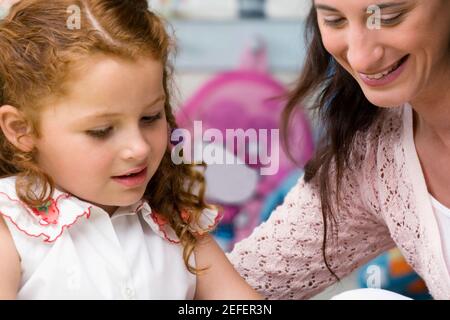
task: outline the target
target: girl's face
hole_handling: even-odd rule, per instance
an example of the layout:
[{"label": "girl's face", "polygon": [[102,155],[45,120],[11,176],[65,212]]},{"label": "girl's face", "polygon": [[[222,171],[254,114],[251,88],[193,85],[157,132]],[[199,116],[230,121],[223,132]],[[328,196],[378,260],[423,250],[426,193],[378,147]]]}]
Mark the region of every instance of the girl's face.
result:
[{"label": "girl's face", "polygon": [[397,106],[425,96],[441,95],[443,90],[449,87],[450,75],[450,59],[449,55],[450,35],[450,0],[314,0],[317,11],[318,23],[325,48],[358,82],[368,100],[374,104],[382,107]]},{"label": "girl's face", "polygon": [[[148,183],[160,164],[167,147],[168,129],[164,108],[166,99],[163,84],[163,67],[161,63],[149,58],[131,62],[125,60],[103,56],[88,58],[76,80],[68,83],[68,94],[42,111],[40,123],[41,136],[37,141],[38,163],[55,181],[57,187],[78,197],[101,207],[111,214],[117,206],[131,205],[141,199]],[[134,175],[126,177],[130,172]]]}]

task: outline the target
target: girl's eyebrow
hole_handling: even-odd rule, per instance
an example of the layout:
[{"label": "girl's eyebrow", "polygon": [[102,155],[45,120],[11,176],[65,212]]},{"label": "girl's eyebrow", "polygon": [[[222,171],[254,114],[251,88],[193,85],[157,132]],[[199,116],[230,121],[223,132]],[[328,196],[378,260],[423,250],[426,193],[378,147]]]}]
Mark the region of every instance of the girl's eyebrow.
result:
[{"label": "girl's eyebrow", "polygon": [[[375,6],[379,8],[379,9],[383,9],[397,7],[402,6],[406,4],[406,1],[401,1],[403,2],[391,2],[375,4]],[[316,10],[322,10],[334,12],[339,12],[339,10],[330,6],[322,4],[315,4],[314,6]],[[367,12],[367,8],[363,10],[365,14]]]},{"label": "girl's eyebrow", "polygon": [[[124,114],[115,112],[116,113],[102,113],[94,114],[86,116],[83,120],[86,121],[111,118],[116,118],[121,116]],[[151,107],[162,101],[165,101],[166,99],[166,95],[164,94],[157,98],[145,107],[144,109],[150,108]]]}]

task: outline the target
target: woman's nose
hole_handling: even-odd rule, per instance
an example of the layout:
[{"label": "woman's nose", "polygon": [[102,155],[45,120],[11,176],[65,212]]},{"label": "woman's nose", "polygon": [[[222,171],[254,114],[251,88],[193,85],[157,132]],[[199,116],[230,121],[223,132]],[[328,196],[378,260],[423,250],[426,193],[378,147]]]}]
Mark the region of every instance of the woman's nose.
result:
[{"label": "woman's nose", "polygon": [[350,29],[347,39],[347,58],[348,62],[354,71],[357,72],[370,74],[380,71],[384,50],[382,45],[378,40],[378,36],[376,31],[371,30],[366,26],[358,26]]}]

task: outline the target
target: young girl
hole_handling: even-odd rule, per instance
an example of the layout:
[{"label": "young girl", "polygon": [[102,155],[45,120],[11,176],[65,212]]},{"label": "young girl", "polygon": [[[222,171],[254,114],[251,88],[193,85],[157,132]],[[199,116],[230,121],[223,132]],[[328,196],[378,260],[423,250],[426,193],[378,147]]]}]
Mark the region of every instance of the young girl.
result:
[{"label": "young girl", "polygon": [[175,166],[171,161],[168,137],[176,125],[171,111],[167,62],[171,44],[162,22],[147,9],[147,1],[75,0],[22,0],[14,5],[5,19],[0,22],[0,172],[3,177],[0,181],[0,298],[39,299],[232,299],[259,298],[233,269],[220,249],[207,233],[218,223],[218,212],[204,202],[204,180],[199,171],[188,165]]}]

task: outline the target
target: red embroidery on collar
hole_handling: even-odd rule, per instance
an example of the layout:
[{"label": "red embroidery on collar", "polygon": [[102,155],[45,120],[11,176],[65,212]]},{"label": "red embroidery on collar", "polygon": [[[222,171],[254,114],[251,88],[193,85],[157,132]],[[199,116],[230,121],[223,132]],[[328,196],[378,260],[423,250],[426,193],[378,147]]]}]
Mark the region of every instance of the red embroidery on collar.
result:
[{"label": "red embroidery on collar", "polygon": [[181,216],[182,220],[186,223],[188,223],[190,218],[190,214],[187,210],[183,210],[182,212],[181,210]]},{"label": "red embroidery on collar", "polygon": [[157,223],[158,227],[159,225],[160,227],[165,225],[168,224],[168,220],[162,215],[154,211],[153,213],[152,211],[152,216],[153,220]]},{"label": "red embroidery on collar", "polygon": [[56,201],[52,198],[49,201],[42,206],[38,207],[32,208],[33,213],[41,218],[41,223],[46,224],[57,224],[59,216],[59,210],[58,210]]}]

